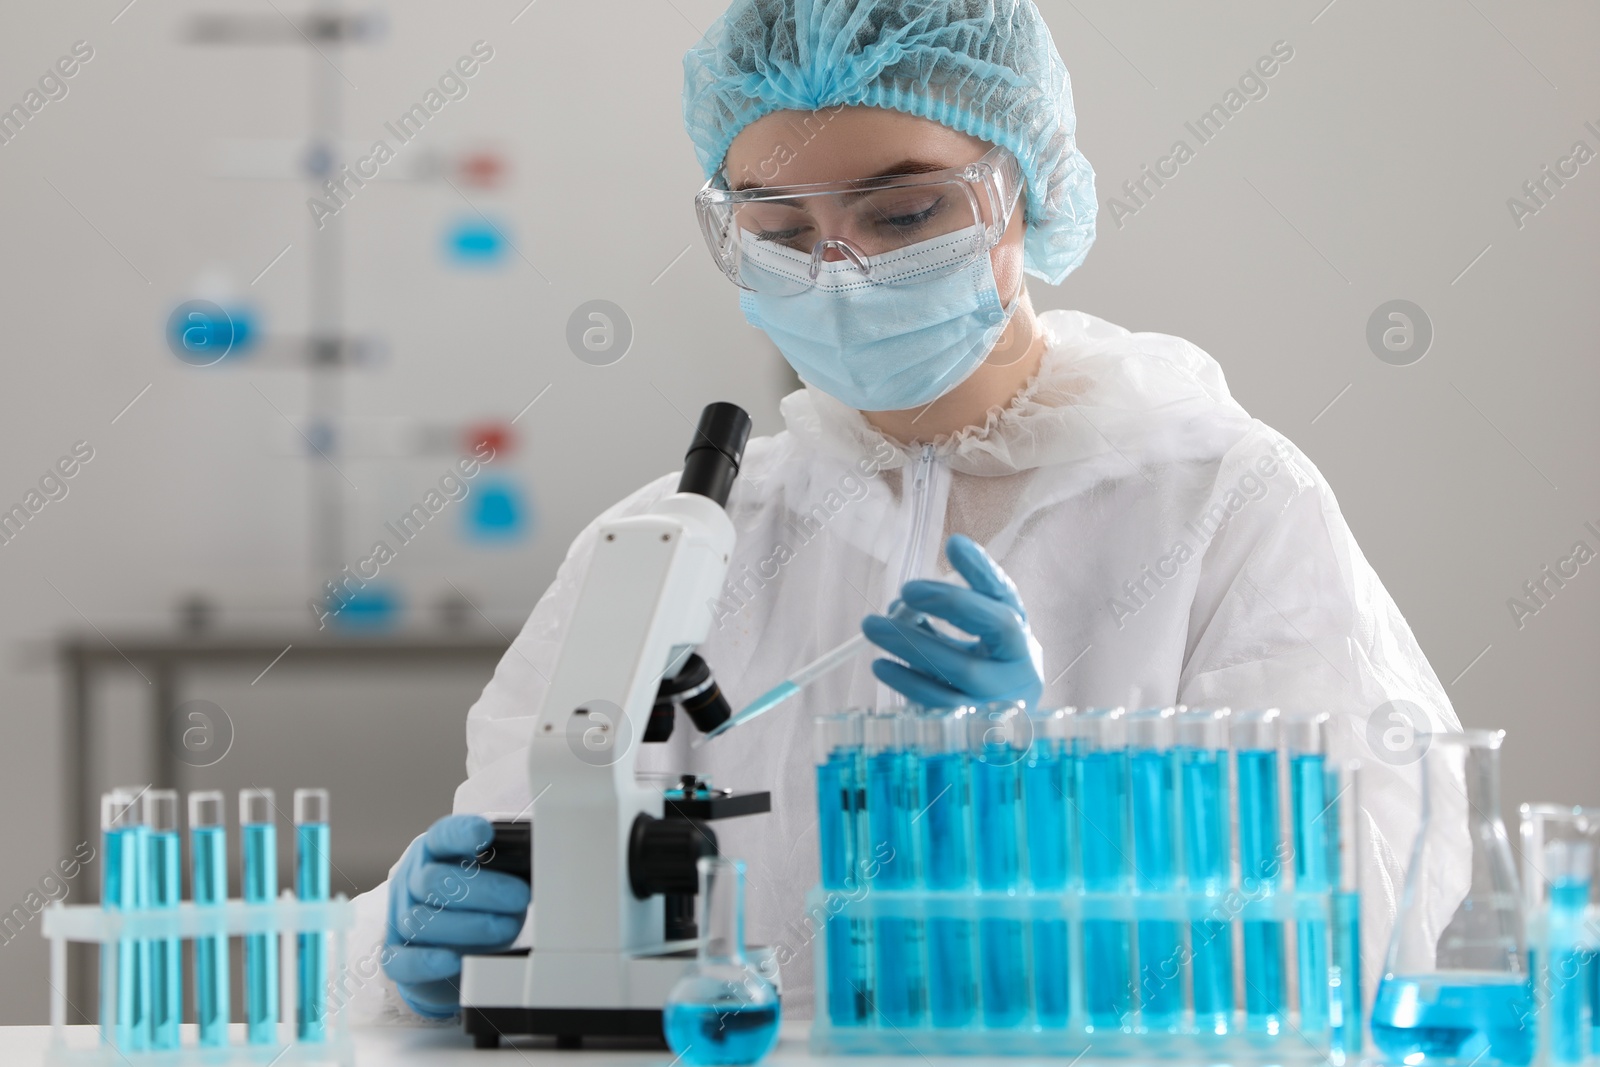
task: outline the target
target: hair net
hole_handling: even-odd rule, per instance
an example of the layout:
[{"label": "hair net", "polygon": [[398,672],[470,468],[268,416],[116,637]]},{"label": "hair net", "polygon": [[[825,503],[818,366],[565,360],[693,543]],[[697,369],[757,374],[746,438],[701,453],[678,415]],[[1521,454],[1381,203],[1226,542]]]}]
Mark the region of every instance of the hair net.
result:
[{"label": "hair net", "polygon": [[1010,150],[1020,164],[1028,190],[1025,268],[1047,282],[1057,283],[1081,263],[1094,238],[1096,206],[1092,168],[1077,149],[1069,76],[1034,0],[736,0],[685,58],[684,114],[686,126],[708,180],[721,168],[730,142],[750,122],[777,110],[815,111],[840,105],[868,105],[920,116]]}]

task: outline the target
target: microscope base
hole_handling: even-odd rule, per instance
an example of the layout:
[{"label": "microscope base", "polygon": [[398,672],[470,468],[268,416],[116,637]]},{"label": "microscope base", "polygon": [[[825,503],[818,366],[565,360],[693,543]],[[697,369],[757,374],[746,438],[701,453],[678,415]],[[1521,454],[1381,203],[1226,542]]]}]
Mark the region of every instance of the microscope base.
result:
[{"label": "microscope base", "polygon": [[502,1036],[529,1035],[550,1035],[555,1037],[557,1048],[580,1048],[585,1037],[624,1038],[648,1038],[660,1047],[666,1047],[661,1009],[590,1009],[560,1008],[546,1009],[513,1007],[463,1009],[464,1030],[472,1036],[476,1048],[497,1048]]}]

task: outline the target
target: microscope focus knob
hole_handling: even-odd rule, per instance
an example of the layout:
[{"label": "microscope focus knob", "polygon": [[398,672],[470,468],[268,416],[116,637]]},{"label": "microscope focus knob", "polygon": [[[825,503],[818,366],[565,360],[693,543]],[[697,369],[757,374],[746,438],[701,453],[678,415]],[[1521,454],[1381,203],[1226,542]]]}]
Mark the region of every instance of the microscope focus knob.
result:
[{"label": "microscope focus knob", "polygon": [[629,845],[629,877],[632,890],[639,899],[646,899],[655,894],[695,894],[698,890],[698,859],[718,855],[718,848],[715,833],[709,826],[696,819],[680,818],[659,819],[640,813],[633,823]]}]

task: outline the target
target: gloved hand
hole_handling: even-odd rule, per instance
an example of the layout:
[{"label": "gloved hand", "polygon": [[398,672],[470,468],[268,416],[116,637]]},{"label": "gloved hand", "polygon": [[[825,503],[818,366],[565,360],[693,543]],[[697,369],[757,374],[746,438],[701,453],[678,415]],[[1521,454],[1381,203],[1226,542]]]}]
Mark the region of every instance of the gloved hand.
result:
[{"label": "gloved hand", "polygon": [[408,848],[390,883],[384,971],[396,983],[406,1004],[418,1014],[431,1019],[446,1019],[459,1012],[459,977],[463,953],[494,953],[509,948],[522,927],[530,899],[530,886],[513,875],[482,869],[477,858],[494,839],[492,823],[477,815],[451,815],[440,819]]},{"label": "gloved hand", "polygon": [[872,670],[877,678],[913,703],[927,707],[947,707],[999,701],[1022,701],[1036,707],[1042,693],[1042,650],[1028,628],[1025,611],[1014,584],[981,547],[965,535],[951,535],[945,548],[948,559],[970,588],[943,581],[915,580],[905,583],[900,598],[908,608],[942,619],[976,638],[966,642],[946,636],[925,623],[914,624],[876,614],[863,620],[863,631],[872,642],[905,662],[875,659]]}]

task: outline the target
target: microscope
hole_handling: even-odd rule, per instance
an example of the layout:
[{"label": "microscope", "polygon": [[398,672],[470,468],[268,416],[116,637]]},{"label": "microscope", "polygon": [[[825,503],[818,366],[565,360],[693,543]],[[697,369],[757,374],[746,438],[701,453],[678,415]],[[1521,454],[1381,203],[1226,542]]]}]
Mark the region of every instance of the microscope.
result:
[{"label": "microscope", "polygon": [[[702,733],[727,720],[731,711],[696,648],[708,636],[711,603],[720,596],[736,537],[724,508],[750,432],[750,416],[735,404],[715,403],[704,408],[677,489],[644,514],[603,524],[528,746],[533,819],[495,824],[494,856],[484,866],[517,874],[532,884],[532,948],[463,958],[460,988],[464,1027],[479,1048],[495,1048],[503,1035],[554,1035],[559,1047],[573,1048],[590,1036],[662,1038],[662,1009],[671,988],[694,958],[697,946],[694,905],[699,857],[718,854],[714,820],[770,811],[770,794],[717,791],[690,775],[666,793],[635,780],[638,746],[669,739],[679,707]],[[775,982],[778,972],[770,949],[752,948],[748,958]]]}]

